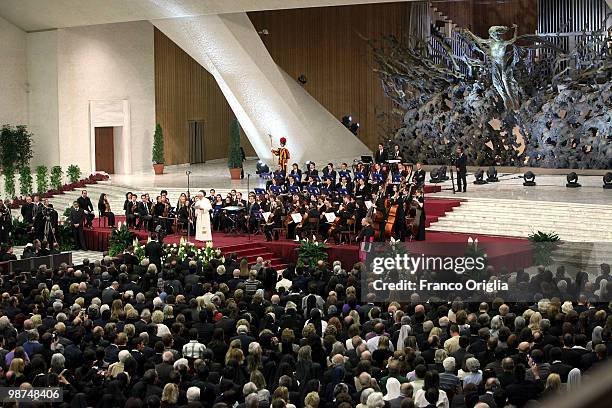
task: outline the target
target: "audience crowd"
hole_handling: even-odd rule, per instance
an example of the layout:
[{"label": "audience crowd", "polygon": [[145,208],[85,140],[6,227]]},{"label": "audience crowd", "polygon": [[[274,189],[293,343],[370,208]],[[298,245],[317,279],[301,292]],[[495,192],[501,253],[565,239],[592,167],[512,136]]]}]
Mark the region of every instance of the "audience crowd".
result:
[{"label": "audience crowd", "polygon": [[[422,301],[415,297],[411,303],[373,303],[371,296],[360,292],[361,263],[346,271],[338,261],[328,265],[321,262],[316,268],[290,266],[280,274],[259,258],[254,265],[231,254],[202,265],[189,253],[184,261],[171,258],[150,263],[129,253],[78,266],[62,265],[53,271],[43,265],[31,273],[4,274],[0,283],[0,387],[62,387],[64,402],[48,406],[85,407],[300,408],[523,407],[534,401],[578,389],[585,378],[606,361],[611,347],[612,318],[610,305],[584,295],[574,299],[537,296],[532,304],[505,302],[500,297],[483,303]],[[609,268],[602,264],[602,276],[595,281],[608,280]],[[19,406],[44,406],[34,403]]]}]

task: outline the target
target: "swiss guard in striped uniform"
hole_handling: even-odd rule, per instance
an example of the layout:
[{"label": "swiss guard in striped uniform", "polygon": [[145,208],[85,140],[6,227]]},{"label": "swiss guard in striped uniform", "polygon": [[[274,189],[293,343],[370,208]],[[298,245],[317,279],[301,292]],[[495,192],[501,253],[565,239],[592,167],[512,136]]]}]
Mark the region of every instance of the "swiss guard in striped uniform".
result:
[{"label": "swiss guard in striped uniform", "polygon": [[286,138],[281,136],[280,141],[280,148],[272,149],[272,153],[276,156],[278,156],[278,163],[283,169],[286,175],[288,162],[290,158],[290,154],[289,150],[285,147],[286,143]]}]

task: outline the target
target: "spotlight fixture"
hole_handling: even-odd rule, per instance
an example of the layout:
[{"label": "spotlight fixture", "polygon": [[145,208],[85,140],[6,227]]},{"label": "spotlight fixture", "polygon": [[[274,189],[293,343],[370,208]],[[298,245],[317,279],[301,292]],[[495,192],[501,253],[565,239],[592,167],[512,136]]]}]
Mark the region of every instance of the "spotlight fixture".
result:
[{"label": "spotlight fixture", "polygon": [[256,174],[260,175],[264,173],[269,173],[269,166],[264,163],[264,162],[260,160],[260,161],[257,162],[256,167]]},{"label": "spotlight fixture", "polygon": [[342,117],[342,121],[341,122],[345,127],[349,128],[351,124],[352,120],[352,116],[350,115],[346,115]]},{"label": "spotlight fixture", "polygon": [[259,36],[260,35],[266,36],[269,35],[269,30],[265,28],[259,31],[258,32]]},{"label": "spotlight fixture", "polygon": [[533,172],[529,171],[526,171],[523,176],[525,181],[524,181],[523,185],[526,186],[535,186],[536,184],[535,179],[535,175]]},{"label": "spotlight fixture", "polygon": [[487,182],[499,182],[499,180],[497,176],[497,171],[495,167],[494,166],[490,166],[487,170]]},{"label": "spotlight fixture", "polygon": [[441,183],[444,181],[445,173],[446,171],[441,166],[430,171],[430,181],[428,182],[435,184]]},{"label": "spotlight fixture", "polygon": [[359,128],[359,123],[352,123],[349,128],[350,131],[355,135],[357,135]]},{"label": "spotlight fixture", "polygon": [[612,189],[612,172],[607,172],[603,177],[603,184],[604,182],[603,188],[606,189]]},{"label": "spotlight fixture", "polygon": [[574,172],[572,172],[568,174],[566,178],[567,182],[566,187],[569,188],[574,188],[581,187],[581,186],[578,182],[578,175]]},{"label": "spotlight fixture", "polygon": [[297,79],[298,81],[302,86],[306,84],[308,81],[307,77],[303,74],[301,74]]},{"label": "spotlight fixture", "polygon": [[478,169],[474,175],[475,179],[474,184],[476,185],[480,185],[487,184],[487,181],[484,180],[484,172],[482,169]]}]

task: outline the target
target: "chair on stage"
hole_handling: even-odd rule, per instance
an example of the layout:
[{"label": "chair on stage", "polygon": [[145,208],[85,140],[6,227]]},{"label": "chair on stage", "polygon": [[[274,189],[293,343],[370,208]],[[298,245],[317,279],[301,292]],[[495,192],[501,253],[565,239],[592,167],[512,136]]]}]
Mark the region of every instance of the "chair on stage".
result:
[{"label": "chair on stage", "polygon": [[274,236],[278,236],[279,240],[283,235],[283,233],[286,239],[287,235],[287,229],[285,225],[286,217],[288,216],[282,216],[281,219],[281,227],[276,227],[272,229],[272,235]]},{"label": "chair on stage", "polygon": [[303,229],[303,232],[306,237],[309,237],[313,235],[316,237],[320,236],[319,235],[319,218],[308,218],[306,224]]},{"label": "chair on stage", "polygon": [[[356,226],[355,222],[348,224],[347,229],[339,232],[339,239],[340,243],[344,243],[349,244],[354,240],[357,234],[356,233]],[[346,240],[342,239],[346,237]]]},{"label": "chair on stage", "polygon": [[101,212],[98,212],[98,228],[102,227],[101,226],[102,219],[104,219],[104,227],[107,227],[108,225],[108,217]]}]

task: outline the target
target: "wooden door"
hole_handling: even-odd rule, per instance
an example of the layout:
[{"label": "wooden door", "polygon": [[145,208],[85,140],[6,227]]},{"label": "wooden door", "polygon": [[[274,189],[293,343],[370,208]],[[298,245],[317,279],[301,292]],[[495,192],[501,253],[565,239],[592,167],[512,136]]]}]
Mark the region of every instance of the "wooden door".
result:
[{"label": "wooden door", "polygon": [[109,174],[114,174],[114,145],[113,141],[114,137],[113,127],[95,127],[95,155],[96,171],[104,171]]},{"label": "wooden door", "polygon": [[205,163],[205,150],[204,127],[204,121],[200,120],[188,120],[189,154],[189,160],[190,164],[201,163]]}]

